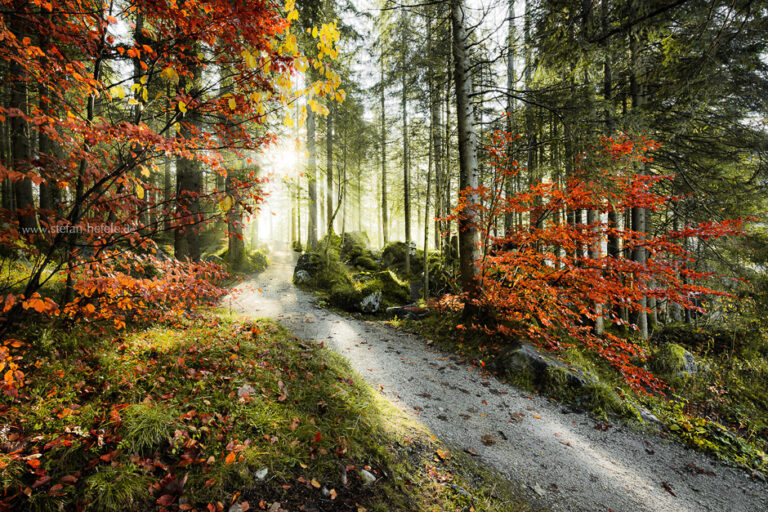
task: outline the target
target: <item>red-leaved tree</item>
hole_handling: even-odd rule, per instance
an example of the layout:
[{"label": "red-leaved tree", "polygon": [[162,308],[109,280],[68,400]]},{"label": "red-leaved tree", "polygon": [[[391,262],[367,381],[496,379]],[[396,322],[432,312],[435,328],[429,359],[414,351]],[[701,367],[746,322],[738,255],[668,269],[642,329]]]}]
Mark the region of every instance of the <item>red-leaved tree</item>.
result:
[{"label": "red-leaved tree", "polygon": [[[6,333],[29,313],[108,320],[120,328],[128,322],[154,320],[215,300],[223,293],[216,285],[223,273],[215,264],[200,263],[200,246],[195,235],[216,220],[227,226],[231,236],[242,237],[243,217],[253,212],[263,200],[254,160],[259,151],[274,139],[272,120],[284,120],[282,110],[303,95],[309,108],[322,114],[327,108],[323,97],[338,101],[345,99],[333,66],[339,34],[334,22],[314,31],[311,55],[302,53],[291,25],[299,16],[292,0],[283,7],[269,2],[201,0],[109,2],[0,0],[0,72],[10,92],[0,109],[0,122],[10,139],[0,163],[0,178],[8,195],[0,206],[0,264],[15,269],[0,280],[0,333]],[[21,382],[16,363],[11,367],[7,347],[0,356],[7,386]],[[310,66],[320,70],[315,81],[298,88],[295,76]],[[161,251],[156,241],[169,239],[175,243],[175,254]],[[64,280],[63,293],[52,293],[51,281]]]},{"label": "red-leaved tree", "polygon": [[[685,238],[709,239],[741,233],[742,219],[688,226],[678,231],[644,233],[608,221],[610,214],[640,207],[656,213],[678,199],[663,192],[660,183],[672,177],[639,172],[652,166],[652,153],[660,144],[643,138],[634,140],[625,135],[603,139],[592,151],[580,157],[577,172],[565,179],[535,183],[510,196],[504,194],[506,180],[516,180],[522,171],[517,162],[511,160],[510,146],[518,140],[507,133],[497,132],[488,148],[490,163],[495,171],[495,180],[487,186],[465,191],[461,197],[476,193],[482,200],[474,206],[482,251],[479,266],[478,294],[474,299],[447,297],[441,301],[444,307],[460,307],[463,301],[470,299],[487,320],[477,320],[471,327],[514,339],[527,339],[547,349],[556,350],[578,345],[594,351],[616,368],[636,390],[660,390],[664,384],[633,361],[646,359],[644,351],[629,338],[595,328],[599,322],[606,320],[613,324],[634,326],[622,317],[649,310],[641,299],[651,297],[659,304],[675,303],[685,308],[699,309],[697,299],[703,295],[721,293],[696,283],[708,278],[711,274],[693,271],[692,256],[680,241]],[[645,248],[648,259],[643,264],[623,256],[640,247]],[[469,203],[461,199],[453,217],[465,216]],[[506,230],[499,228],[500,220],[510,216],[517,223]],[[580,212],[593,211],[589,224],[583,221]],[[567,222],[569,212],[579,212],[576,222]]]}]

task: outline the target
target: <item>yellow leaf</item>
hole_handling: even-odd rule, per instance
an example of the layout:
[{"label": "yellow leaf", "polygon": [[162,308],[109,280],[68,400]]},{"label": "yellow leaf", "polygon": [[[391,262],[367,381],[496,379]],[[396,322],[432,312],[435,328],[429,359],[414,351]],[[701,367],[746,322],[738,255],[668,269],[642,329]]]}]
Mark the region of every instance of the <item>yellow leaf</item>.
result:
[{"label": "yellow leaf", "polygon": [[317,38],[318,36],[318,32],[317,27],[313,27],[312,32],[312,34],[311,34],[313,38]]},{"label": "yellow leaf", "polygon": [[287,112],[284,121],[284,125],[288,127],[292,127],[294,124],[293,120]]},{"label": "yellow leaf", "polygon": [[321,485],[317,480],[313,478],[311,481],[311,485],[316,488],[320,488],[321,486]]},{"label": "yellow leaf", "polygon": [[298,12],[298,11],[294,9],[288,14],[287,19],[289,21],[294,21],[299,19]]},{"label": "yellow leaf", "polygon": [[285,12],[290,12],[294,10],[295,4],[295,0],[286,0],[285,7]]},{"label": "yellow leaf", "polygon": [[439,449],[435,451],[437,452],[436,453],[440,459],[445,460],[450,460],[451,456],[450,452],[446,450]]},{"label": "yellow leaf", "polygon": [[125,98],[126,94],[126,90],[121,86],[116,86],[112,88],[112,93],[120,99],[121,99]]},{"label": "yellow leaf", "polygon": [[187,112],[187,107],[185,102],[179,100],[178,107],[180,111],[180,112],[185,113]]},{"label": "yellow leaf", "polygon": [[150,176],[150,169],[145,166],[141,166],[141,174],[145,177],[149,178]]},{"label": "yellow leaf", "polygon": [[137,100],[134,98],[130,98],[128,102],[130,105],[134,105],[139,104],[138,100]]},{"label": "yellow leaf", "polygon": [[237,107],[237,103],[235,99],[234,98],[230,98],[228,102],[230,109],[234,111]]},{"label": "yellow leaf", "polygon": [[143,88],[142,91],[142,98],[144,102],[147,102],[148,100],[148,90],[147,88]]},{"label": "yellow leaf", "polygon": [[144,199],[145,193],[145,191],[143,185],[139,183],[137,183],[136,188],[136,193],[139,199]]},{"label": "yellow leaf", "polygon": [[179,77],[178,78],[178,73],[171,67],[167,67],[161,72],[161,76],[167,80],[175,82],[177,82]]},{"label": "yellow leaf", "polygon": [[231,197],[229,196],[225,196],[218,204],[219,207],[221,211],[225,213],[229,211],[232,207],[233,205],[233,201]]}]

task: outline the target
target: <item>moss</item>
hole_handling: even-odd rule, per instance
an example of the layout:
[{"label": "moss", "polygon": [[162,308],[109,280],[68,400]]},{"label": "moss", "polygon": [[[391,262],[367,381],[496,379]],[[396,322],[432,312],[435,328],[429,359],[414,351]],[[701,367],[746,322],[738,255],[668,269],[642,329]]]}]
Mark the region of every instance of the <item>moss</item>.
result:
[{"label": "moss", "polygon": [[658,349],[651,360],[650,365],[653,371],[664,376],[674,376],[685,372],[686,368],[686,359],[685,355],[686,351],[682,346],[674,343],[667,343]]},{"label": "moss", "polygon": [[354,260],[354,265],[365,270],[374,270],[378,267],[376,263],[371,256],[365,254],[358,257]]},{"label": "moss", "polygon": [[337,283],[331,290],[329,294],[329,303],[346,311],[356,311],[359,309],[360,303],[364,295],[351,283]]},{"label": "moss", "polygon": [[607,384],[601,382],[597,382],[583,387],[580,403],[596,416],[611,416],[636,417],[637,413],[631,406],[623,401]]},{"label": "moss", "polygon": [[569,371],[565,368],[557,366],[551,366],[546,369],[544,377],[543,387],[546,392],[555,396],[566,396],[570,394],[571,390],[569,384]]},{"label": "moss", "polygon": [[404,283],[390,270],[385,270],[374,274],[374,278],[380,283],[381,288],[380,290],[384,297],[385,301],[396,304],[407,304],[410,300],[410,288]]}]

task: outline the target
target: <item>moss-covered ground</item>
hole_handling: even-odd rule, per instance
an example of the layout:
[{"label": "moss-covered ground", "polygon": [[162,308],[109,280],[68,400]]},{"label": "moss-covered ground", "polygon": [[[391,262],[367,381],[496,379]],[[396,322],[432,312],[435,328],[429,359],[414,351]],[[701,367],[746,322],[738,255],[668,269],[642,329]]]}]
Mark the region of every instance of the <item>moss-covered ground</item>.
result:
[{"label": "moss-covered ground", "polygon": [[266,320],[251,321],[210,313],[195,320],[118,332],[100,332],[83,327],[68,332],[37,329],[27,341],[34,342],[25,355],[26,384],[17,398],[0,398],[0,480],[3,490],[1,507],[17,510],[250,510],[352,510],[356,511],[431,510],[530,510],[523,497],[509,483],[477,467],[468,457],[448,449],[362,381],[341,357],[323,348],[292,337],[283,327]]}]

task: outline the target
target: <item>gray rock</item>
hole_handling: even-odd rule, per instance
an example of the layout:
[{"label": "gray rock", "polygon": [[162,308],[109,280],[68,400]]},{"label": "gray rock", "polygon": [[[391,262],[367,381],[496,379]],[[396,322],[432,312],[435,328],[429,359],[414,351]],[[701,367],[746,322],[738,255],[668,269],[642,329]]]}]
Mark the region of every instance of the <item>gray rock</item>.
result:
[{"label": "gray rock", "polygon": [[268,469],[269,468],[265,467],[255,472],[255,477],[259,480],[264,480],[266,477],[268,473]]},{"label": "gray rock", "polygon": [[363,481],[364,485],[367,485],[372,483],[376,481],[376,477],[373,474],[368,471],[363,469],[364,470],[360,470],[359,474],[361,478]]},{"label": "gray rock", "polygon": [[360,310],[365,313],[374,313],[378,312],[381,306],[382,300],[382,292],[378,291],[372,293],[361,300],[360,306]]},{"label": "gray rock", "polygon": [[632,406],[639,415],[643,421],[661,426],[663,423],[653,414],[645,408],[635,404],[632,404]]},{"label": "gray rock", "polygon": [[570,367],[564,363],[550,356],[544,354],[532,345],[527,343],[523,343],[497,356],[495,365],[497,370],[517,374],[528,372],[533,380],[539,383],[545,383],[552,371],[563,372],[568,386],[575,388],[580,388],[598,382],[594,377],[580,370]]},{"label": "gray rock", "polygon": [[680,345],[673,343],[666,343],[657,350],[650,362],[650,368],[656,373],[663,376],[684,377],[695,375],[698,371],[698,366],[694,356],[690,352]]},{"label": "gray rock", "polygon": [[303,270],[298,270],[294,273],[294,277],[293,279],[294,283],[299,284],[303,284],[308,283],[311,279],[311,275],[307,271]]}]

